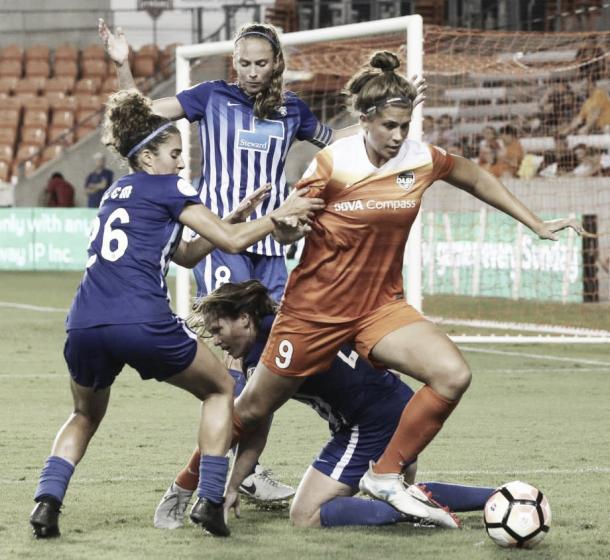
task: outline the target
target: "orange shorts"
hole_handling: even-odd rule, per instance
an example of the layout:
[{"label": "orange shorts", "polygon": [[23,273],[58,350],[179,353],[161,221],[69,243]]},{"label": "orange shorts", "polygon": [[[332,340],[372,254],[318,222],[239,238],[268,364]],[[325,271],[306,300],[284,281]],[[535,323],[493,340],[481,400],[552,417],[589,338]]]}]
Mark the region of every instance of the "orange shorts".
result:
[{"label": "orange shorts", "polygon": [[277,315],[261,358],[262,362],[274,373],[285,376],[306,377],[328,369],[335,357],[341,345],[347,342],[353,342],[358,353],[367,360],[372,349],[383,337],[399,328],[424,319],[420,313],[403,300],[397,300],[384,305],[357,319],[345,323],[337,324],[322,323],[298,318],[285,314],[280,311]]}]

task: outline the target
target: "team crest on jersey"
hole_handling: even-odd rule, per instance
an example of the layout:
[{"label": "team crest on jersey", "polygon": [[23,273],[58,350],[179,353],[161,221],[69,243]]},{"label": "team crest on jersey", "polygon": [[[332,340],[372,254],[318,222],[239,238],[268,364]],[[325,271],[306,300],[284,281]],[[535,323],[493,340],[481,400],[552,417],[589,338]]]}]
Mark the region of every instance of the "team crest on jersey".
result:
[{"label": "team crest on jersey", "polygon": [[405,171],[407,172],[400,173],[397,177],[396,181],[398,185],[405,190],[408,191],[415,182],[415,175],[413,171]]},{"label": "team crest on jersey", "polygon": [[281,117],[286,117],[287,115],[287,110],[286,106],[280,106],[277,110],[277,111]]}]

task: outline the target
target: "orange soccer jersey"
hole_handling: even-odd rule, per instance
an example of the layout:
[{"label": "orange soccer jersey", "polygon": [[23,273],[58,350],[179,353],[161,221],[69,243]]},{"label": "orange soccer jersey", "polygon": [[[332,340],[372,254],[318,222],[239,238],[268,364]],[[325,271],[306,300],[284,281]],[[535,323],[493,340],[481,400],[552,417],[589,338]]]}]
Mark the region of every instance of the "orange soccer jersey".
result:
[{"label": "orange soccer jersey", "polygon": [[404,297],[402,270],[404,249],[410,230],[419,210],[423,193],[435,180],[447,177],[453,166],[453,158],[442,149],[419,142],[407,140],[397,155],[379,169],[371,164],[366,153],[362,133],[336,142],[318,153],[296,188],[311,187],[311,195],[323,198],[327,207],[316,216],[312,232],[308,235],[300,262],[289,277],[280,311],[289,315],[323,323],[338,323],[352,321],[388,303]]}]

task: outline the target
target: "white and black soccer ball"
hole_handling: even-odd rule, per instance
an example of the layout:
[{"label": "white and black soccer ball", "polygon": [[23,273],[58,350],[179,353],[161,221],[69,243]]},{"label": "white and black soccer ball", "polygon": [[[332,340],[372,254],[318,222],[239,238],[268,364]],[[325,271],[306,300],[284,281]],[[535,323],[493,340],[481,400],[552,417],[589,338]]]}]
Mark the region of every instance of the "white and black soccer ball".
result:
[{"label": "white and black soccer ball", "polygon": [[551,512],[549,504],[545,496],[536,488],[526,483],[519,481],[514,481],[499,487],[488,499],[484,508],[484,519],[486,531],[494,542],[501,547],[508,547],[531,548],[540,542],[549,531],[551,522]]}]

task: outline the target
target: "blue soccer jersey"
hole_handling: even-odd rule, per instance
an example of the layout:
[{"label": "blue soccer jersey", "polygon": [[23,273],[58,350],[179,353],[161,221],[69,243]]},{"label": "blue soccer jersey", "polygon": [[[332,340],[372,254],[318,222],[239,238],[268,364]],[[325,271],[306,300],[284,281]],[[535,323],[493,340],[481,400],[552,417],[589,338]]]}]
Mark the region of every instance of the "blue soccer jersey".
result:
[{"label": "blue soccer jersey", "polygon": [[[260,186],[270,182],[273,186],[271,194],[256,211],[257,218],[277,208],[288,195],[284,166],[288,151],[294,140],[307,140],[321,147],[330,143],[332,130],[320,123],[305,103],[291,92],[285,92],[285,103],[271,118],[260,120],[253,115],[253,100],[236,85],[220,80],[205,82],[179,93],[177,97],[189,121],[198,121],[202,151],[202,165],[200,183],[201,199],[213,212],[223,217],[230,213],[242,200]],[[272,256],[283,256],[283,247],[269,236],[247,249],[254,253]]]},{"label": "blue soccer jersey", "polygon": [[[328,370],[307,377],[293,398],[310,406],[324,419],[329,422],[330,429],[334,433],[351,426],[360,418],[379,407],[380,402],[390,403],[394,397],[403,399],[401,389],[404,385],[397,376],[386,370],[375,369],[369,362],[360,358],[350,345],[345,344],[341,349]],[[266,316],[261,322],[260,331],[255,342],[243,363],[244,372],[247,376],[251,374],[259,361],[273,323],[275,316]],[[404,405],[401,400],[401,410]]]},{"label": "blue soccer jersey", "polygon": [[182,228],[177,219],[187,204],[201,204],[198,193],[188,182],[176,175],[155,175],[139,172],[121,178],[106,191],[91,232],[86,271],[73,301],[67,320],[67,329],[117,324],[163,321],[172,318],[165,276],[172,256],[180,241]]}]

